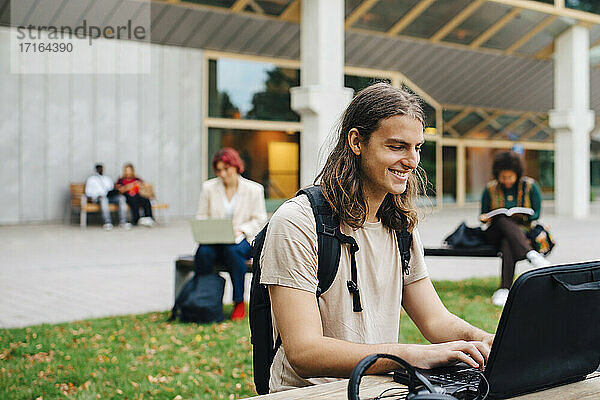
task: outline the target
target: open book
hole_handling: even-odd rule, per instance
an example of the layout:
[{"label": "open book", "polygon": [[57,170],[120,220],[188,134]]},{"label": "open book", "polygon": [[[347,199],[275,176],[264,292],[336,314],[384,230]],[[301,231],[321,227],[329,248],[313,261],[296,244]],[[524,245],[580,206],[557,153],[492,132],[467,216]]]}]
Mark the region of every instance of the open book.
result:
[{"label": "open book", "polygon": [[491,218],[498,215],[503,214],[509,217],[516,214],[534,215],[534,210],[530,208],[522,207],[513,207],[509,209],[505,208],[499,208],[482,215],[487,219]]}]

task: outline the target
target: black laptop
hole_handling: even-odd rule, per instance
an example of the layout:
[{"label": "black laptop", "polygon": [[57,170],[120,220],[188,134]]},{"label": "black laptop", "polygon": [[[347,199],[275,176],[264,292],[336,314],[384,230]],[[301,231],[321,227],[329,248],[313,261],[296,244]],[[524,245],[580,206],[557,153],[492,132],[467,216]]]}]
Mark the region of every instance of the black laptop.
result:
[{"label": "black laptop", "polygon": [[[600,363],[600,260],[580,263],[553,266],[526,272],[517,279],[510,290],[507,302],[502,313],[496,335],[484,373],[480,374],[465,364],[428,370],[418,370],[435,384],[444,387],[449,394],[461,392],[468,385],[476,385],[484,393],[489,391],[489,398],[505,398],[540,390],[581,380],[597,369]],[[407,384],[406,371],[395,371],[394,381]]]}]

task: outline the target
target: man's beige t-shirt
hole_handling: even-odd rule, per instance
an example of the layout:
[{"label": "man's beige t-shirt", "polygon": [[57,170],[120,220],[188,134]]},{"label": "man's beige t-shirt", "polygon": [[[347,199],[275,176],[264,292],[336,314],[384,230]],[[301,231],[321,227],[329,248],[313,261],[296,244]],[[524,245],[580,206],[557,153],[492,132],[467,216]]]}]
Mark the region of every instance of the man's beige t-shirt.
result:
[{"label": "man's beige t-shirt", "polygon": [[[337,274],[331,286],[319,299],[319,308],[325,336],[356,343],[374,344],[385,343],[397,343],[398,337],[403,285],[401,259],[395,233],[383,226],[381,222],[373,223],[366,222],[361,229],[354,230],[342,223],[341,233],[352,236],[360,247],[356,255],[358,284],[363,312],[353,312],[352,296],[348,291],[346,282],[351,279],[350,257],[348,246],[343,246]],[[315,293],[318,284],[317,271],[317,237],[314,215],[306,194],[289,200],[280,207],[270,220],[265,243],[261,256],[261,284],[286,286]],[[289,363],[282,345],[274,358],[271,369],[270,388],[272,392],[329,382],[336,378],[318,378],[304,379],[297,375]],[[428,276],[419,234],[416,228],[413,233],[409,274],[404,276],[404,286]],[[278,333],[274,318],[275,339]]]}]

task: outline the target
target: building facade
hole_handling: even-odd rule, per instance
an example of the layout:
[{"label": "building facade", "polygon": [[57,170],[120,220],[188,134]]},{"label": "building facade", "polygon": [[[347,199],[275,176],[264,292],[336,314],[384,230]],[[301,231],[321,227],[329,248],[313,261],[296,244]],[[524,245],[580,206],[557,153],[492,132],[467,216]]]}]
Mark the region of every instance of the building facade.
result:
[{"label": "building facade", "polygon": [[[107,175],[117,179],[125,162],[133,162],[139,175],[153,184],[159,200],[170,204],[170,216],[193,216],[202,181],[213,176],[210,163],[213,152],[226,145],[239,150],[247,165],[246,177],[264,184],[270,210],[301,187],[302,152],[323,158],[328,144],[303,148],[304,122],[292,106],[291,88],[301,86],[302,69],[300,37],[302,11],[300,1],[241,1],[151,2],[152,34],[151,42],[134,44],[150,52],[150,73],[133,74],[13,74],[10,69],[10,39],[16,28],[6,19],[8,0],[2,0],[0,10],[0,72],[0,131],[2,151],[0,224],[62,220],[69,215],[69,182],[83,182],[98,161],[104,163]],[[550,127],[549,112],[554,106],[554,40],[573,26],[584,25],[589,34],[591,62],[591,109],[600,110],[600,71],[596,68],[600,21],[593,3],[580,2],[576,11],[571,4],[514,0],[480,1],[350,1],[344,2],[344,45],[343,86],[355,92],[378,80],[405,86],[422,97],[427,115],[426,141],[421,163],[429,182],[429,195],[438,205],[478,201],[486,181],[490,179],[492,154],[509,147],[523,154],[527,173],[540,181],[545,199],[555,198],[555,130]],[[592,194],[600,187],[600,151],[592,139],[589,178]],[[95,49],[94,62],[99,65],[114,56]]]}]

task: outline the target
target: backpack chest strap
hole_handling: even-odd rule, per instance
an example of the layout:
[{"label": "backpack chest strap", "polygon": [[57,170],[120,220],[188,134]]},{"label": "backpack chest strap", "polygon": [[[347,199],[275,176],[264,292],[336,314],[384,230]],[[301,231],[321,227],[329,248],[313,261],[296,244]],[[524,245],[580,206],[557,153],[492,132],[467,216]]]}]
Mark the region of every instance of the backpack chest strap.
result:
[{"label": "backpack chest strap", "polygon": [[359,246],[353,237],[343,234],[337,228],[337,234],[338,240],[342,243],[350,246],[349,250],[350,254],[351,262],[351,280],[347,281],[347,287],[349,291],[353,298],[353,312],[361,312],[362,308],[360,298],[360,293],[358,288],[357,277],[357,271],[356,258],[355,253],[359,250]]}]

